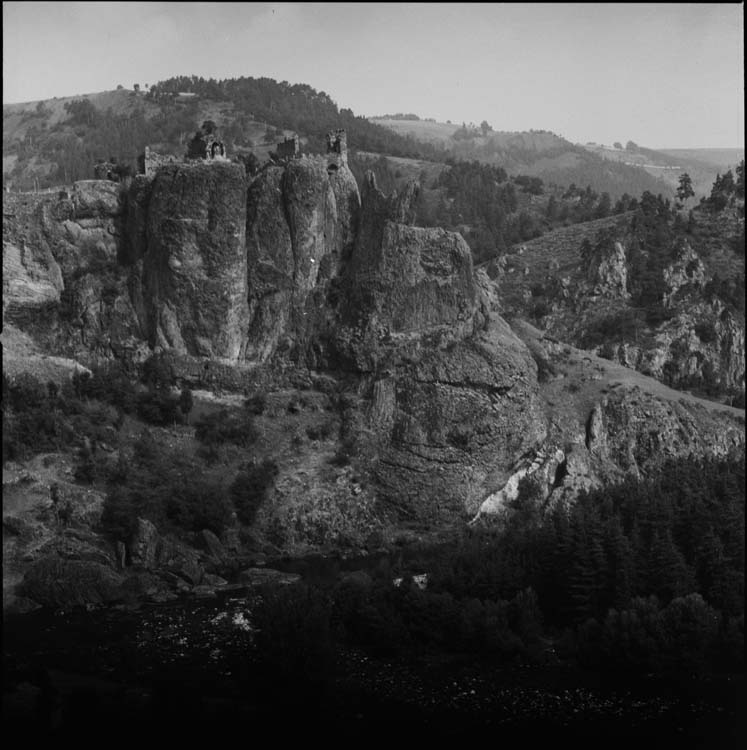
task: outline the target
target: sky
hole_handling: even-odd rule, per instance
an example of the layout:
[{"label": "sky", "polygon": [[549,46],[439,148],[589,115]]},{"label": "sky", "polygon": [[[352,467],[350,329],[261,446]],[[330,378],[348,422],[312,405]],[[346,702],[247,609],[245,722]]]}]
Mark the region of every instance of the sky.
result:
[{"label": "sky", "polygon": [[437,3],[357,3],[3,2],[3,103],[26,102],[154,83],[179,74],[219,78],[254,76],[307,84],[326,93],[339,105],[366,117],[403,111],[454,123],[488,121],[495,130],[548,129],[574,142],[623,143],[629,140],[651,148],[743,147],[744,141],[744,69],[743,4],[734,3],[614,4],[528,3],[463,4]]}]

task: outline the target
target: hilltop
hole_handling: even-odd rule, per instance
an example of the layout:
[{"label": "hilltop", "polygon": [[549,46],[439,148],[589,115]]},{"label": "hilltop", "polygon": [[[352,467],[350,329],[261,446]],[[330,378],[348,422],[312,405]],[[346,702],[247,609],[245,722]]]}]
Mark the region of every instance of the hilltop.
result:
[{"label": "hilltop", "polygon": [[191,133],[205,120],[216,122],[232,155],[253,152],[262,162],[280,139],[297,133],[307,153],[323,153],[323,135],[335,127],[344,127],[356,149],[399,158],[411,158],[443,163],[449,160],[475,160],[505,169],[509,175],[529,175],[557,185],[591,185],[596,192],[608,192],[615,200],[624,194],[639,195],[644,191],[671,194],[671,185],[640,168],[608,160],[547,131],[520,133],[485,131],[429,121],[391,118],[367,120],[334,103],[328,95],[303,84],[279,83],[270,79],[239,78],[222,81],[192,77],[176,77],[136,91],[124,89],[39,102],[4,105],[3,182],[23,191],[91,178],[94,163],[112,158],[136,171],[138,157],[147,145],[177,156],[184,152]]},{"label": "hilltop", "polygon": [[730,169],[733,171],[744,157],[744,149],[665,149],[655,150],[636,146],[631,143],[625,148],[617,148],[598,144],[588,143],[583,147],[601,158],[614,162],[643,169],[654,177],[668,184],[670,191],[676,190],[681,175],[686,172],[691,178],[696,200],[709,195],[715,176]]},{"label": "hilltop", "polygon": [[397,135],[354,114],[351,110],[338,107],[328,95],[303,84],[279,83],[271,79],[238,78],[219,81],[192,76],[168,79],[141,90],[120,89],[87,95],[3,106],[3,182],[17,190],[51,187],[93,177],[93,165],[112,158],[136,172],[138,159],[147,145],[178,156],[183,155],[193,132],[208,119],[219,127],[229,152],[234,156],[253,152],[262,162],[280,139],[288,135],[298,134],[307,153],[324,153],[326,132],[344,126],[358,148],[399,156],[431,159],[446,156],[432,145]]},{"label": "hilltop", "polygon": [[544,182],[567,186],[574,184],[584,187],[589,184],[597,192],[608,192],[615,200],[625,194],[638,195],[646,190],[667,195],[672,193],[670,185],[636,166],[608,161],[596,154],[549,131],[535,130],[524,132],[495,131],[491,128],[483,130],[474,126],[460,126],[449,123],[439,123],[427,120],[372,118],[372,122],[402,135],[433,143],[446,150],[453,159],[474,160],[503,168],[510,174],[522,174],[541,178]]}]

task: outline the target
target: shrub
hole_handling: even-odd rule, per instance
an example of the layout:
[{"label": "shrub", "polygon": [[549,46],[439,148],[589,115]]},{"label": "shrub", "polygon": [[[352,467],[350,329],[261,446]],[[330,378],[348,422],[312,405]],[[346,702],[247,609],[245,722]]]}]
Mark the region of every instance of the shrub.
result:
[{"label": "shrub", "polygon": [[224,494],[222,487],[216,483],[199,478],[193,473],[171,484],[165,510],[168,519],[181,529],[197,533],[205,528],[219,535],[229,522],[231,513],[230,504]]},{"label": "shrub", "polygon": [[330,461],[333,465],[341,467],[349,465],[351,461],[358,453],[358,449],[357,442],[353,436],[349,436],[343,440],[332,459]]},{"label": "shrub", "polygon": [[277,464],[271,460],[266,460],[257,465],[247,465],[237,474],[230,488],[229,493],[234,505],[239,520],[246,525],[250,525],[254,522],[256,515],[266,496],[267,492],[278,472]]},{"label": "shrub", "polygon": [[552,310],[550,305],[546,299],[540,299],[531,306],[530,313],[530,317],[536,320],[538,320],[551,314]]},{"label": "shrub", "polygon": [[145,421],[151,424],[163,426],[181,422],[183,414],[180,408],[180,397],[174,396],[163,390],[150,390],[141,394],[137,397],[136,408],[138,416]]},{"label": "shrub", "polygon": [[195,424],[195,438],[204,444],[216,446],[226,443],[232,443],[244,447],[248,447],[255,443],[259,436],[250,414],[243,412],[238,412],[226,409],[202,416]]},{"label": "shrub", "polygon": [[712,343],[717,340],[717,335],[714,326],[704,322],[702,322],[695,325],[695,333],[704,344]]},{"label": "shrub", "polygon": [[336,429],[336,424],[334,420],[330,419],[324,422],[320,425],[307,427],[306,432],[309,439],[314,440],[327,439],[332,436]]},{"label": "shrub", "polygon": [[123,459],[110,472],[110,486],[104,504],[102,519],[103,529],[121,539],[127,540],[135,527],[138,518],[147,518],[160,529],[194,532],[207,528],[217,534],[221,533],[230,520],[232,508],[222,484],[218,481],[204,478],[201,468],[177,451],[164,451],[147,431],[135,443],[134,453],[130,462]]},{"label": "shrub", "polygon": [[263,414],[266,408],[267,402],[267,397],[265,393],[261,392],[251,396],[244,401],[244,405],[250,413],[258,416]]}]

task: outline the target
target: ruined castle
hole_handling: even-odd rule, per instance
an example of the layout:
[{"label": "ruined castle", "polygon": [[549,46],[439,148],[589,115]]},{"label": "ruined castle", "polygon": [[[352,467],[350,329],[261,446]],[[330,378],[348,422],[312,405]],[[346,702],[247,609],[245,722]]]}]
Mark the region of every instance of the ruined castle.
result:
[{"label": "ruined castle", "polygon": [[[328,133],[326,137],[327,151],[325,158],[327,162],[327,169],[330,174],[336,171],[342,166],[347,165],[347,145],[345,129],[338,129]],[[187,160],[220,161],[228,161],[225,145],[212,134],[202,136],[201,140],[204,144],[204,157],[202,143],[198,144],[200,156],[194,155]],[[159,154],[146,145],[145,149],[143,171],[147,177],[152,177],[159,168],[168,164],[183,163],[185,159],[170,155]],[[296,133],[293,137],[285,139],[276,146],[277,160],[284,162],[293,159],[301,158],[299,137]]]}]

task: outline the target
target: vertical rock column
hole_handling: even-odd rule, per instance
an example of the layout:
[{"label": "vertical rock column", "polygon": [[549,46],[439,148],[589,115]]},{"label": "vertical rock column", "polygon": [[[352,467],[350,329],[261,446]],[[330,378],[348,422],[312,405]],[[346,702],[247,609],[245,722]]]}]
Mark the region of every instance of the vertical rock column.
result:
[{"label": "vertical rock column", "polygon": [[262,171],[251,184],[248,191],[247,234],[249,321],[245,353],[247,361],[264,361],[280,349],[304,351],[319,333],[329,312],[325,303],[328,284],[338,273],[343,258],[351,253],[358,222],[360,200],[355,179],[344,164],[332,175],[328,174],[326,160],[313,157],[290,161],[285,167],[271,167]]},{"label": "vertical rock column", "polygon": [[144,284],[153,344],[175,349],[180,353],[237,360],[241,355],[248,315],[247,294],[246,217],[246,179],[241,165],[217,162],[166,166],[156,173],[149,204],[147,234],[147,249],[144,260]]}]

